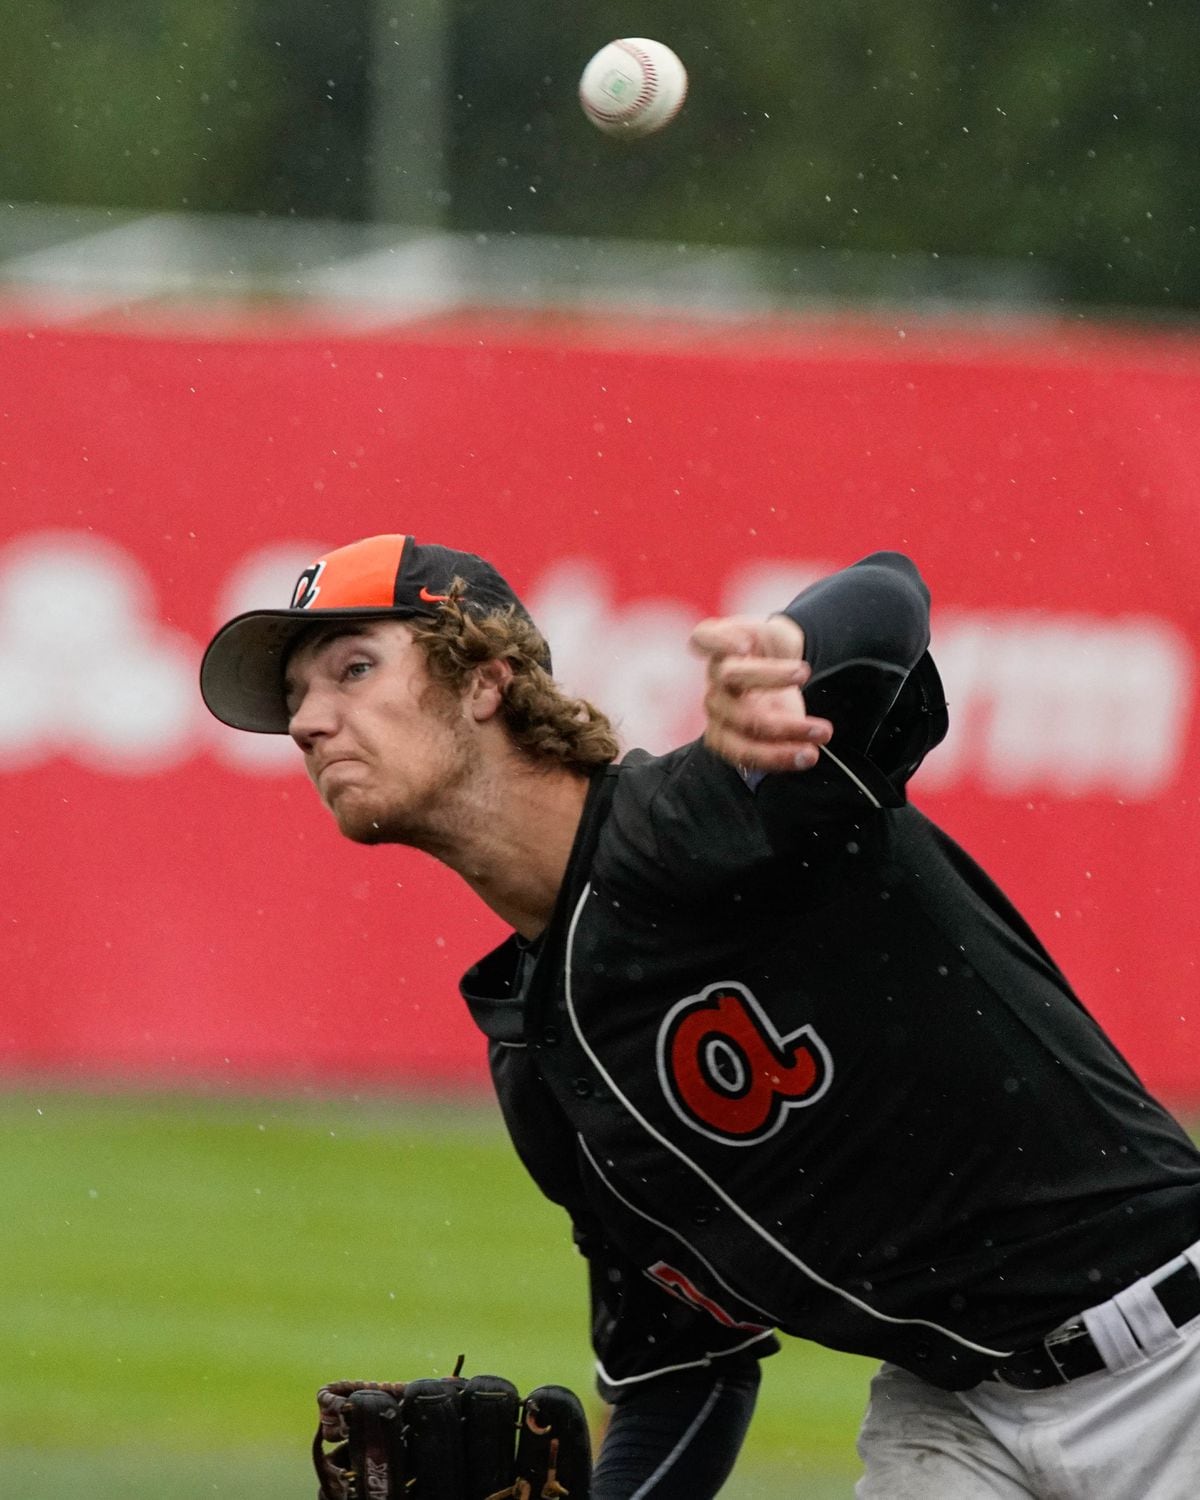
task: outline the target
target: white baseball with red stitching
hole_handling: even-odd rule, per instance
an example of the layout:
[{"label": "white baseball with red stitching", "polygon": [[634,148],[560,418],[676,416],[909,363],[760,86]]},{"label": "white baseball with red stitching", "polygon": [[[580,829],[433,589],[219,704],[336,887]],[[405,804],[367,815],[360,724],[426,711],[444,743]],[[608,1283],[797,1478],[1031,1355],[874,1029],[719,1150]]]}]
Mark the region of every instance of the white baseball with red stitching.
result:
[{"label": "white baseball with red stitching", "polygon": [[688,84],[686,69],[676,54],[664,44],[647,38],[624,38],[610,42],[593,56],[584,69],[579,86],[579,96],[584,113],[600,130],[616,135],[641,136],[660,130],[674,118],[684,103]]}]

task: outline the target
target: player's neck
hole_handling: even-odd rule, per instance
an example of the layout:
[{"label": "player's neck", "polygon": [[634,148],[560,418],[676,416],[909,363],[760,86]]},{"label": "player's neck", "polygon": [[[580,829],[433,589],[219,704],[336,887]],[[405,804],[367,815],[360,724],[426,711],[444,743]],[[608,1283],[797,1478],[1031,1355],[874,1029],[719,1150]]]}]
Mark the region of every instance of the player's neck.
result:
[{"label": "player's neck", "polygon": [[550,921],[582,814],[589,784],[587,778],[561,768],[532,768],[522,756],[506,763],[495,775],[475,787],[468,818],[460,819],[454,843],[429,851],[458,873],[494,912],[526,938],[536,937]]}]

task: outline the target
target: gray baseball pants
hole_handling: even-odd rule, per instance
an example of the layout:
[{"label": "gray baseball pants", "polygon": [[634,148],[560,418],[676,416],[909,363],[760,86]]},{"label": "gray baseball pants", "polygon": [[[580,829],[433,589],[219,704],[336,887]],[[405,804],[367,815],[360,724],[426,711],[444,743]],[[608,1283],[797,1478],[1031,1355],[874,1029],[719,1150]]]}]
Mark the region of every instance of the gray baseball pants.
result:
[{"label": "gray baseball pants", "polygon": [[[1184,1263],[1182,1256],[1112,1301],[1087,1310],[1084,1316],[1109,1368],[1067,1383],[1029,1392],[989,1380],[965,1392],[945,1392],[894,1366],[885,1365],[875,1377],[857,1448],[866,1470],[855,1491],[858,1500],[1197,1500],[1200,1495],[1200,1316],[1178,1329],[1171,1325],[1152,1296],[1153,1281]],[[1200,1265],[1200,1249],[1192,1246],[1185,1258]]]}]

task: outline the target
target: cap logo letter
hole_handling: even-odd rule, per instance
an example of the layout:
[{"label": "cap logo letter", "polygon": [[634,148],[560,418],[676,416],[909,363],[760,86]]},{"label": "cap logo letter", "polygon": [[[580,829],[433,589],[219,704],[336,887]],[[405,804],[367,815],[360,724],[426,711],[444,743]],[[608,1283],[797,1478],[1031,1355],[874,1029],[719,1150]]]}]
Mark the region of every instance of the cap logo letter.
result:
[{"label": "cap logo letter", "polygon": [[318,581],[325,568],[325,560],[320,560],[302,572],[295,586],[291,607],[302,609],[312,608],[320,592]]}]

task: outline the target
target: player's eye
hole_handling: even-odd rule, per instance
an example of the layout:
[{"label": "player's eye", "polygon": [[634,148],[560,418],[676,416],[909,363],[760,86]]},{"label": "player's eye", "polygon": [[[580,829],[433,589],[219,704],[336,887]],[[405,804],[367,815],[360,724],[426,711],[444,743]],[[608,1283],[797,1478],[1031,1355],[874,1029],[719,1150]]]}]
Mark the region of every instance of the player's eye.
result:
[{"label": "player's eye", "polygon": [[341,672],[341,681],[354,680],[365,676],[372,666],[371,662],[361,658],[357,658],[347,662]]}]

